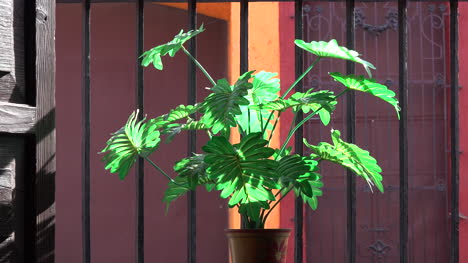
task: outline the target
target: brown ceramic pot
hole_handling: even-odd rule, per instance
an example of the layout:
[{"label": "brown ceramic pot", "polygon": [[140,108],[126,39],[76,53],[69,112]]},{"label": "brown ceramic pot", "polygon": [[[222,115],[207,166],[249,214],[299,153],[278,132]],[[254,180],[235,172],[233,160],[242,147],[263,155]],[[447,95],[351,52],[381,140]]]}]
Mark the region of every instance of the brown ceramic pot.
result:
[{"label": "brown ceramic pot", "polygon": [[289,229],[227,229],[226,233],[228,240],[232,263],[286,263],[286,256],[288,240],[291,230]]}]

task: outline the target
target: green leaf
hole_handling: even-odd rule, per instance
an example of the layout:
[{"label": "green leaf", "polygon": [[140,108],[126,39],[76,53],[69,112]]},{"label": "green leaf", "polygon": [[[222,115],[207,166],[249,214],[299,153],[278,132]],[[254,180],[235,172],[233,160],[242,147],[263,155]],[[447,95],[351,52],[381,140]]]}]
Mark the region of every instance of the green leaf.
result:
[{"label": "green leaf", "polygon": [[396,93],[389,89],[385,85],[378,83],[373,79],[368,79],[363,76],[347,75],[343,75],[337,72],[333,72],[328,74],[333,77],[334,80],[339,82],[343,84],[347,88],[363,92],[368,93],[377,97],[389,103],[394,107],[399,119],[399,114],[400,108],[398,104],[398,100],[395,97]]},{"label": "green leaf", "polygon": [[158,148],[160,141],[160,134],[156,126],[150,122],[145,122],[145,119],[137,122],[138,117],[138,112],[134,112],[129,118],[125,126],[113,134],[107,142],[107,146],[100,152],[105,154],[102,160],[106,164],[105,169],[109,169],[111,173],[118,173],[120,178],[123,179],[127,176],[129,170],[135,162],[138,156],[146,157],[156,150]]},{"label": "green leaf", "polygon": [[[253,76],[252,89],[248,90],[248,94],[246,97],[249,102],[249,105],[257,105],[272,101],[278,98],[278,93],[280,90],[280,80],[275,77],[279,74],[262,71]],[[242,114],[236,116],[237,121],[242,129],[245,131],[258,132],[262,130],[262,123],[264,125],[270,114],[267,110],[251,109],[246,105],[240,106]],[[271,130],[272,125],[269,127]]]},{"label": "green leaf", "polygon": [[351,61],[362,64],[370,77],[372,76],[370,68],[375,69],[375,66],[368,62],[360,58],[360,54],[354,50],[350,50],[345,47],[338,45],[337,40],[333,39],[328,42],[322,41],[313,41],[309,43],[302,40],[295,40],[295,44],[299,47],[319,57],[326,57],[337,58]]},{"label": "green leaf", "polygon": [[297,196],[301,196],[303,200],[309,204],[314,211],[317,207],[317,197],[322,195],[321,187],[323,186],[320,175],[316,173],[318,162],[308,157],[303,157],[296,154],[286,156],[279,160],[277,171],[280,176],[280,180],[283,187],[288,187],[292,186]]},{"label": "green leaf", "polygon": [[189,181],[188,183],[189,177],[187,176],[178,176],[174,178],[174,182],[169,182],[163,198],[163,202],[167,204],[166,208],[167,210],[170,204],[170,203],[174,201],[185,194],[192,189],[190,186]]},{"label": "green leaf", "polygon": [[321,142],[317,146],[311,145],[304,139],[304,144],[320,157],[319,158],[339,164],[355,173],[356,175],[360,176],[366,180],[370,187],[374,184],[382,193],[384,190],[382,183],[381,168],[377,163],[376,159],[371,156],[368,151],[364,150],[353,144],[344,142],[340,137],[340,132],[337,130],[332,130],[332,137],[333,145],[325,142]]},{"label": "green leaf", "polygon": [[274,180],[277,176],[276,170],[277,162],[269,159],[275,151],[266,146],[268,142],[262,138],[262,133],[252,133],[242,138],[239,144],[231,145],[228,139],[222,136],[214,136],[202,149],[207,153],[204,161],[209,165],[210,169],[209,177],[217,183],[217,189],[222,190],[221,195],[222,198],[230,198],[229,203],[230,207],[246,204],[245,213],[255,221],[258,221],[255,204],[253,203],[276,200],[270,189],[278,189],[279,185]]},{"label": "green leaf", "polygon": [[237,126],[235,116],[242,114],[240,106],[250,104],[247,98],[248,90],[252,88],[252,84],[247,81],[251,78],[251,72],[247,72],[239,78],[233,86],[230,86],[226,79],[218,80],[216,85],[210,89],[214,92],[212,93],[204,99],[202,110],[204,114],[201,119],[208,127],[211,127],[213,133],[216,134],[221,131],[223,135],[229,134],[229,128]]},{"label": "green leaf", "polygon": [[199,121],[195,121],[191,119],[189,119],[187,123],[175,123],[167,124],[163,131],[162,130],[162,134],[167,135],[165,143],[171,143],[175,136],[179,134],[183,131],[190,130],[207,130],[209,129],[203,122]]},{"label": "green leaf", "polygon": [[188,177],[187,181],[190,188],[194,190],[198,184],[199,180],[207,177],[207,170],[208,166],[204,161],[205,155],[201,154],[193,154],[195,155],[181,160],[176,163],[174,167],[175,172],[179,174],[179,176],[184,177]]},{"label": "green leaf", "polygon": [[294,111],[301,109],[305,113],[313,112],[318,111],[320,118],[324,125],[328,125],[330,121],[331,117],[331,113],[334,110],[337,103],[333,92],[327,90],[323,90],[314,92],[313,93],[311,88],[309,91],[305,93],[297,92],[295,93],[287,99],[282,99],[280,98],[274,101],[269,102],[262,104],[249,106],[252,110],[265,109],[267,110],[284,111],[292,107]]},{"label": "green leaf", "polygon": [[205,185],[208,190],[214,186],[214,182],[208,177],[207,165],[204,161],[204,155],[200,154],[195,154],[195,155],[181,160],[176,163],[174,167],[175,172],[179,175],[174,179],[175,183],[171,182],[168,183],[168,187],[165,192],[163,200],[168,206],[172,202],[178,198],[182,196],[187,192],[191,190],[195,190],[197,186],[201,185]]},{"label": "green leaf", "polygon": [[197,104],[195,105],[180,105],[174,109],[170,110],[169,113],[160,116],[156,118],[152,119],[148,121],[155,125],[159,128],[163,128],[168,125],[173,123],[190,117],[190,116],[198,111],[200,107],[201,106]]},{"label": "green leaf", "polygon": [[195,36],[204,31],[203,25],[201,25],[199,29],[189,31],[185,33],[181,30],[178,35],[175,36],[171,41],[153,48],[147,51],[142,54],[143,59],[141,64],[146,67],[152,63],[156,69],[161,70],[163,69],[163,66],[161,58],[163,56],[168,55],[172,57],[181,49],[183,44],[190,39]]},{"label": "green leaf", "polygon": [[324,90],[319,90],[321,91],[304,93],[298,92],[294,93],[290,98],[286,99],[282,99],[280,98],[274,101],[273,101],[258,105],[254,105],[249,108],[254,109],[263,109],[279,111],[284,111],[290,108],[294,108],[295,112],[299,108],[305,112],[309,112],[312,108],[318,105],[323,107],[326,110],[330,112],[334,110],[334,106],[336,102],[334,94],[332,91]]}]

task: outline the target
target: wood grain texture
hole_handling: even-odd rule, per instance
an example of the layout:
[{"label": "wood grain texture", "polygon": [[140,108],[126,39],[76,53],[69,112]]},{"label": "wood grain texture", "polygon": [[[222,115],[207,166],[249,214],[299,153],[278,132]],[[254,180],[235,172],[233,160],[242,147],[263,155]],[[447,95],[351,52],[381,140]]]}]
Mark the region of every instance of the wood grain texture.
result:
[{"label": "wood grain texture", "polygon": [[24,187],[25,169],[24,141],[22,138],[3,135],[0,138],[0,262],[24,262],[24,233],[23,229],[24,221]]},{"label": "wood grain texture", "polygon": [[0,71],[10,73],[13,69],[14,58],[13,39],[13,0],[0,0]]},{"label": "wood grain texture", "polygon": [[55,189],[55,174],[56,170],[55,157],[55,118],[48,118],[55,108],[55,1],[45,0],[36,0],[35,16],[36,44],[35,50],[36,52],[35,73],[36,77],[36,118],[37,122],[36,129],[36,138],[41,138],[36,143],[36,217],[36,262],[54,262],[55,208],[55,201],[54,197]]},{"label": "wood grain texture", "polygon": [[0,101],[5,101],[19,103],[25,103],[24,62],[24,0],[0,0]]},{"label": "wood grain texture", "polygon": [[1,118],[0,127],[0,132],[9,133],[32,133],[34,132],[36,108],[34,107],[23,104],[16,104],[12,103],[0,102],[0,120]]}]

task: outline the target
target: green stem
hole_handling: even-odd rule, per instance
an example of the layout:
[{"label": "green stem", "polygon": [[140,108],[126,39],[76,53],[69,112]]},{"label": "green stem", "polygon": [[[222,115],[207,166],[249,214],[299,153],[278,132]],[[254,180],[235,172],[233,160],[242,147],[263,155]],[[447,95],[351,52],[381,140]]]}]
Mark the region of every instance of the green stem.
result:
[{"label": "green stem", "polygon": [[268,140],[268,144],[269,144],[271,140],[276,127],[278,123],[282,112],[279,112],[277,117],[273,126]]},{"label": "green stem", "polygon": [[[291,90],[307,75],[319,61],[320,61],[321,57],[317,57],[316,59],[304,72],[288,89],[281,97],[281,99],[284,99]],[[269,122],[273,116],[274,111],[272,111],[267,120],[266,124],[267,126]],[[265,132],[267,127],[265,126],[264,130],[262,131],[263,133]]]},{"label": "green stem", "polygon": [[182,46],[182,48],[183,50],[196,65],[203,73],[209,80],[214,87],[216,84],[216,83],[213,79],[200,63],[196,60],[184,46]]},{"label": "green stem", "polygon": [[169,180],[173,183],[180,186],[181,185],[177,183],[165,172],[151,160],[147,157],[145,157],[143,158],[147,161],[163,175]]},{"label": "green stem", "polygon": [[[291,185],[289,188],[273,206],[274,207],[270,208],[268,212],[263,219],[260,220],[265,224],[268,217],[273,210],[287,195],[293,188]],[[281,190],[280,191],[281,193]]]},{"label": "green stem", "polygon": [[[297,130],[297,126],[295,127],[294,127],[296,120],[298,116],[299,110],[294,113],[294,117],[291,123],[287,138],[286,139],[279,152],[275,159],[275,160],[280,157],[286,148],[288,143],[292,137],[292,134]],[[314,113],[310,114],[313,115]]]},{"label": "green stem", "polygon": [[281,97],[281,99],[284,99],[291,90],[307,75],[319,61],[320,61],[321,57],[317,57],[314,61],[304,72],[289,88]]},{"label": "green stem", "polygon": [[[283,153],[287,146],[294,133],[295,132],[305,123],[310,119],[319,111],[324,108],[322,106],[310,114],[306,117],[300,122],[292,129],[290,130],[286,139],[278,155],[279,157]],[[336,96],[335,95],[335,100],[337,99],[349,90],[350,89],[346,89],[344,90]],[[292,123],[293,125],[294,123],[294,119]]]}]

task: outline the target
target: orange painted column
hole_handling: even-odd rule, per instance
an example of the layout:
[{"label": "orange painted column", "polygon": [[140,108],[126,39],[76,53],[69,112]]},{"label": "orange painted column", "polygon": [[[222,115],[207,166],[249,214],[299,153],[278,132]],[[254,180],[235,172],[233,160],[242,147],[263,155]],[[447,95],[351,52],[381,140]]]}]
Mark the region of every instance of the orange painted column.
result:
[{"label": "orange painted column", "polygon": [[[280,62],[279,21],[278,19],[279,11],[279,3],[275,2],[253,2],[249,4],[249,70],[276,72],[280,73]],[[231,3],[231,7],[230,18],[228,22],[229,37],[228,58],[229,64],[228,69],[230,82],[233,84],[240,74],[239,69],[240,57],[240,3]],[[279,204],[270,215],[265,227],[268,228],[280,228],[280,206]],[[229,210],[229,228],[240,228],[240,218],[236,208]],[[280,126],[278,125],[276,133],[270,146],[274,148],[279,147]],[[238,135],[235,131],[232,140],[240,140]]]},{"label": "orange painted column", "polygon": [[[249,70],[276,72],[280,73],[279,9],[279,3],[275,2],[254,2],[249,4]],[[228,75],[227,77],[230,83],[234,83],[240,75],[240,17],[240,3],[200,3],[196,5],[198,13],[226,20],[228,24]],[[278,205],[270,215],[265,228],[280,228],[280,205]],[[229,217],[228,228],[240,228],[240,217],[236,208],[229,210]],[[279,147],[280,129],[280,125],[278,125],[272,143],[269,145],[274,148]],[[170,6],[187,10],[187,4],[183,3],[160,3],[163,5]],[[236,130],[232,130],[232,141],[239,141],[239,136]],[[210,30],[208,25],[207,30]]]}]

